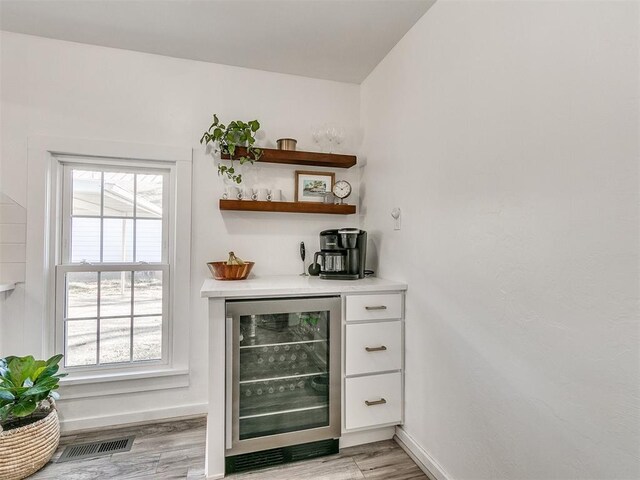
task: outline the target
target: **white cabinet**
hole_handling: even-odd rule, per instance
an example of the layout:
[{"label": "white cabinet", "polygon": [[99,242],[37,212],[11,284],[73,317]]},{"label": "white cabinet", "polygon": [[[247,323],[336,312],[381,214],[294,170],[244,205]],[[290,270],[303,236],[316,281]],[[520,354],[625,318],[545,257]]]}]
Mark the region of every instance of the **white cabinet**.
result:
[{"label": "white cabinet", "polygon": [[384,426],[401,424],[403,420],[403,400],[404,318],[404,292],[397,292],[345,295],[345,317],[343,321],[344,340],[343,371],[344,375],[343,394],[343,428],[345,432],[377,428]]},{"label": "white cabinet", "polygon": [[346,297],[346,322],[387,319],[398,319],[402,318],[402,314],[403,294],[399,292],[397,293],[366,295],[350,295]]},{"label": "white cabinet", "polygon": [[[290,276],[255,276],[241,282],[226,282],[207,279],[202,286],[201,295],[208,298],[209,311],[208,322],[208,365],[209,371],[208,412],[205,471],[210,478],[223,478],[225,469],[225,453],[228,437],[225,423],[233,421],[224,415],[227,401],[233,403],[233,392],[228,398],[226,388],[226,345],[227,321],[226,302],[233,300],[260,300],[309,296],[317,297],[340,296],[342,300],[342,313],[338,336],[334,330],[330,337],[340,339],[336,346],[341,346],[341,364],[332,381],[341,381],[341,437],[353,446],[378,436],[385,437],[391,428],[377,428],[402,423],[403,407],[403,356],[402,349],[404,298],[406,284],[373,277],[352,281],[329,281],[315,277]],[[367,347],[385,346],[387,350],[368,352],[363,349]],[[398,349],[398,331],[400,336],[400,344]],[[349,369],[347,373],[347,354]]]},{"label": "white cabinet", "polygon": [[402,376],[400,372],[386,374],[346,378],[345,383],[345,429],[350,430],[392,424],[398,424],[402,422]]},{"label": "white cabinet", "polygon": [[346,376],[396,370],[402,370],[402,325],[400,320],[395,321],[371,322],[359,324],[346,324],[345,355],[345,372]]}]

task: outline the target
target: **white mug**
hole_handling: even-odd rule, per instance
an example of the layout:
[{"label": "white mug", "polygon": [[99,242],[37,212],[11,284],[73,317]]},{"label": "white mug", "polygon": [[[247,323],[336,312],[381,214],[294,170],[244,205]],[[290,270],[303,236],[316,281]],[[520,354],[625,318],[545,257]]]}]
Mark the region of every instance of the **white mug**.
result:
[{"label": "white mug", "polygon": [[249,188],[245,188],[242,192],[242,200],[252,200],[253,194],[253,189]]},{"label": "white mug", "polygon": [[265,188],[260,188],[255,190],[255,200],[262,201],[267,201],[269,194],[269,190]]},{"label": "white mug", "polygon": [[241,191],[238,187],[234,186],[227,186],[222,196],[223,199],[230,199],[232,200],[241,199]]},{"label": "white mug", "polygon": [[267,197],[267,201],[272,201],[277,202],[281,201],[281,190],[279,189],[271,189],[268,194]]}]

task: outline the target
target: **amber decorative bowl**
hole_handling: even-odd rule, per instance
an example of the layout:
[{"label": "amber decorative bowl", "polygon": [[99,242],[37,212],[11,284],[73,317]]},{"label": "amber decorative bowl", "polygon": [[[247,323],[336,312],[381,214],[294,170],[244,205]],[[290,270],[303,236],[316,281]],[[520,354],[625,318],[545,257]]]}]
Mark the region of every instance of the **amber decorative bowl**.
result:
[{"label": "amber decorative bowl", "polygon": [[214,279],[219,280],[242,280],[246,279],[255,263],[253,262],[246,262],[242,265],[227,265],[226,260],[221,262],[209,262],[207,264]]}]

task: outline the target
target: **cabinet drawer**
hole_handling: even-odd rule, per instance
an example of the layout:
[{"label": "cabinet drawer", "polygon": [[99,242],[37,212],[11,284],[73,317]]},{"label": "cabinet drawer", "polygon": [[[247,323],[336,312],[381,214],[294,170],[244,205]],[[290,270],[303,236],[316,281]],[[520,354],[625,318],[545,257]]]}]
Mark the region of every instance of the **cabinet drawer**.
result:
[{"label": "cabinet drawer", "polygon": [[346,298],[346,321],[374,320],[383,319],[398,319],[402,318],[402,293],[392,293],[390,294],[360,295],[348,295]]},{"label": "cabinet drawer", "polygon": [[346,430],[369,427],[373,427],[386,424],[399,424],[402,420],[402,385],[401,372],[387,374],[375,375],[363,377],[349,378],[345,379],[345,426]]},{"label": "cabinet drawer", "polygon": [[401,321],[392,321],[346,325],[345,360],[346,376],[353,375],[402,369],[402,328]]}]

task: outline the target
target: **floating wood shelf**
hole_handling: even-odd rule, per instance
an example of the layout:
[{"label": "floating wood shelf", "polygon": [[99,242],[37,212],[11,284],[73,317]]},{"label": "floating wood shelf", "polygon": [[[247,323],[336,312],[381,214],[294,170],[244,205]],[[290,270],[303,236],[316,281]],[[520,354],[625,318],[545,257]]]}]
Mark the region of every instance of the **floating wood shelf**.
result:
[{"label": "floating wood shelf", "polygon": [[[316,166],[338,168],[349,168],[357,164],[357,157],[352,155],[312,152],[296,151],[273,149],[262,148],[262,154],[258,162],[311,166]],[[248,154],[246,148],[237,148],[234,158]],[[221,159],[230,159],[228,154],[222,154]]]},{"label": "floating wood shelf", "polygon": [[355,205],[348,205],[346,204],[340,205],[306,202],[279,202],[263,201],[241,200],[228,200],[220,199],[219,204],[220,210],[251,211],[276,212],[303,213],[332,214],[338,214],[347,215],[356,213],[356,209]]}]

